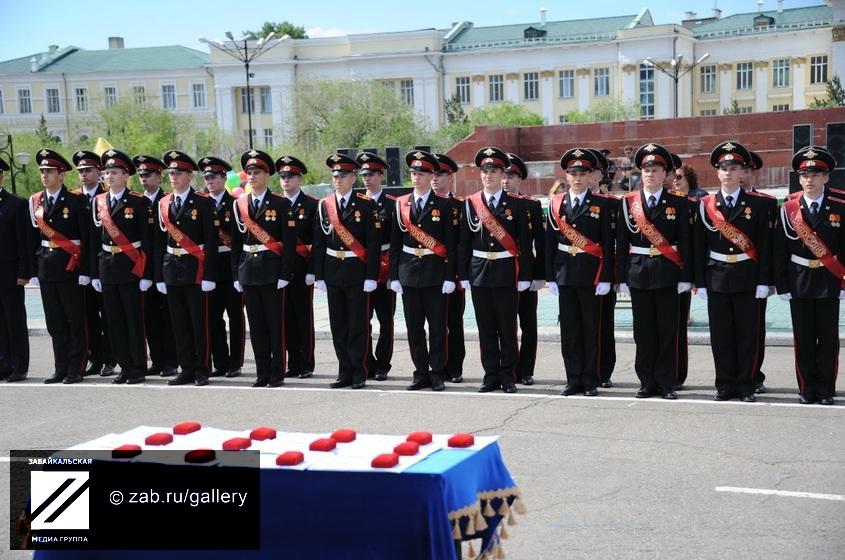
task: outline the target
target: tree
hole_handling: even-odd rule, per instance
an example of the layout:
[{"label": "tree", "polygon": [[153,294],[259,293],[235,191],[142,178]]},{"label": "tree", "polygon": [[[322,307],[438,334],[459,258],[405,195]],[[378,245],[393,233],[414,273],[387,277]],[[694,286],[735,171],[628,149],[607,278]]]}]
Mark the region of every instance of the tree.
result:
[{"label": "tree", "polygon": [[444,107],[447,123],[450,124],[463,123],[468,122],[468,118],[463,108],[460,98],[456,92],[454,95],[445,102]]},{"label": "tree", "polygon": [[486,107],[477,108],[470,112],[469,121],[472,125],[479,126],[532,126],[545,124],[543,117],[529,110],[523,106],[507,101]]},{"label": "tree", "polygon": [[586,111],[571,110],[566,115],[566,122],[573,123],[609,122],[640,119],[640,109],[639,104],[633,101],[627,103],[621,99],[615,97],[598,101],[589,106]]},{"label": "tree", "polygon": [[61,140],[58,136],[53,135],[47,128],[46,120],[43,113],[40,116],[38,127],[36,128],[35,133],[42,144],[52,146],[60,144]]},{"label": "tree", "polygon": [[845,106],[845,90],[842,85],[838,75],[834,75],[826,84],[826,90],[827,98],[820,100],[814,97],[814,101],[810,104],[810,108],[828,108],[841,107]]},{"label": "tree", "polygon": [[737,100],[733,100],[731,106],[722,110],[723,115],[733,115],[742,114]]},{"label": "tree", "polygon": [[263,25],[259,31],[244,31],[243,36],[252,35],[258,38],[267,37],[270,33],[274,33],[277,38],[287,35],[294,39],[307,39],[308,37],[304,27],[295,25],[285,20],[281,22],[275,23],[267,21]]}]

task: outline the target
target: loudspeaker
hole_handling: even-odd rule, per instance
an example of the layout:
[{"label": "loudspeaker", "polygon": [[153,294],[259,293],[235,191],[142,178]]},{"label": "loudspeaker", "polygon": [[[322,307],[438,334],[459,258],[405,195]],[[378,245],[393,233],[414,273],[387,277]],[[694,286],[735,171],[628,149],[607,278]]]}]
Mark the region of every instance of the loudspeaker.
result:
[{"label": "loudspeaker", "polygon": [[349,157],[353,159],[355,159],[357,153],[356,149],[352,148],[339,148],[338,150],[337,148],[337,153],[348,156]]},{"label": "loudspeaker", "polygon": [[392,187],[401,186],[403,183],[402,171],[403,167],[403,160],[401,155],[401,151],[399,147],[386,147],[386,153],[385,160],[389,166],[386,172],[387,186]]},{"label": "loudspeaker", "polygon": [[378,148],[365,148],[361,151],[364,153],[370,153],[376,155],[378,155]]},{"label": "loudspeaker", "polygon": [[431,146],[427,145],[421,145],[417,146],[414,146],[413,150],[419,150],[425,152],[431,152]]},{"label": "loudspeaker", "polygon": [[827,148],[836,160],[836,168],[845,168],[845,123],[840,122],[838,123],[827,123]]},{"label": "loudspeaker", "polygon": [[814,129],[813,124],[805,124],[803,125],[793,125],[793,138],[792,142],[793,154],[799,150],[812,144],[813,143]]}]

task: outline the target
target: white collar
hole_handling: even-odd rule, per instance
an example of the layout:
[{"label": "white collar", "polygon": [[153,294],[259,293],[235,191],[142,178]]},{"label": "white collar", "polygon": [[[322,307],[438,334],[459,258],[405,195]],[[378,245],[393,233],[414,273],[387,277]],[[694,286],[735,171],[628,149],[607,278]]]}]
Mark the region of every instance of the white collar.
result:
[{"label": "white collar", "polygon": [[252,204],[255,204],[256,199],[257,200],[259,204],[263,203],[263,200],[265,196],[268,191],[265,189],[261,194],[261,195],[256,196],[254,192],[250,194]]},{"label": "white collar", "polygon": [[119,200],[121,199],[126,190],[126,188],[125,188],[120,191],[116,193],[111,193],[113,192],[109,191],[109,195],[110,199],[114,199]]},{"label": "white collar", "polygon": [[571,191],[569,191],[570,201],[571,204],[574,204],[575,199],[577,199],[579,203],[580,204],[578,205],[583,204],[585,198],[588,191],[588,189],[585,190],[579,194],[575,194]]},{"label": "white collar", "polygon": [[157,188],[155,192],[151,194],[149,193],[148,193],[145,189],[144,194],[150,201],[154,201],[154,200],[158,195],[161,190],[160,186],[159,188]]},{"label": "white collar", "polygon": [[379,191],[378,192],[374,194],[369,191],[367,191],[367,195],[375,202],[377,202],[383,192],[383,189],[379,189]]},{"label": "white collar", "polygon": [[741,187],[737,187],[735,191],[729,192],[725,192],[724,188],[720,188],[721,193],[723,197],[726,201],[728,196],[731,196],[734,203],[738,200],[740,195]]},{"label": "white collar", "polygon": [[805,194],[802,195],[804,199],[807,208],[809,209],[812,203],[816,201],[818,208],[821,208],[822,203],[824,196],[824,190],[821,195],[816,199],[811,199]]},{"label": "white collar", "polygon": [[430,192],[431,194],[431,190],[430,188],[427,192],[422,195],[418,195],[415,190],[414,193],[414,203],[419,205],[419,201],[422,200],[422,203],[424,207],[429,198]]},{"label": "white collar", "polygon": [[485,192],[485,199],[489,206],[490,200],[491,198],[495,200],[497,205],[498,205],[498,203],[501,199],[503,195],[503,189],[499,189],[498,191],[491,195],[487,195]]},{"label": "white collar", "polygon": [[352,194],[351,190],[344,195],[340,195],[339,193],[335,193],[338,204],[341,204],[341,200],[343,200],[345,205],[348,205]]},{"label": "white collar", "polygon": [[83,185],[82,186],[82,192],[87,196],[94,196],[99,186],[99,183],[89,190]]},{"label": "white collar", "polygon": [[643,190],[643,194],[645,198],[646,201],[648,201],[649,197],[654,196],[657,203],[658,202],[659,202],[661,198],[664,189],[662,186],[654,193],[650,193],[644,189]]},{"label": "white collar", "polygon": [[284,193],[284,195],[290,202],[290,203],[292,207],[295,203],[301,191],[301,189],[297,189],[297,191],[291,196],[290,196],[286,193]]}]

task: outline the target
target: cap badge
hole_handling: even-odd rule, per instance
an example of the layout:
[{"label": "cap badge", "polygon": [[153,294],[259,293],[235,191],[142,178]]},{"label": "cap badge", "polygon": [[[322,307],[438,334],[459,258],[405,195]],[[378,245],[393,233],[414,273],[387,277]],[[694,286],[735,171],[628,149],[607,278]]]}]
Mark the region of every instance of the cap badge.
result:
[{"label": "cap badge", "polygon": [[723,149],[727,151],[731,151],[737,147],[730,142],[729,142],[723,145]]},{"label": "cap badge", "polygon": [[807,159],[811,159],[818,155],[812,148],[805,152],[804,157]]},{"label": "cap badge", "polygon": [[579,149],[577,149],[571,153],[573,155],[578,158],[579,158],[585,153]]},{"label": "cap badge", "polygon": [[258,152],[255,150],[251,150],[249,153],[249,154],[251,157],[255,157],[258,156]]},{"label": "cap badge", "polygon": [[336,162],[340,161],[341,157],[337,154],[333,154],[329,159],[334,162]]},{"label": "cap badge", "polygon": [[643,149],[648,152],[652,152],[656,150],[657,149],[656,146],[651,143],[650,143],[643,148]]},{"label": "cap badge", "polygon": [[177,151],[171,151],[169,155],[170,158],[177,158],[179,155]]},{"label": "cap badge", "polygon": [[208,158],[203,158],[200,162],[200,164],[205,165],[209,163],[209,162]]},{"label": "cap badge", "polygon": [[76,154],[77,157],[81,158],[85,155],[83,151],[78,151]]},{"label": "cap badge", "polygon": [[290,157],[289,156],[285,156],[280,160],[285,163],[289,163],[292,161]]},{"label": "cap badge", "polygon": [[365,161],[365,162],[369,160],[371,158],[365,153],[360,156],[360,160]]},{"label": "cap badge", "polygon": [[418,151],[413,154],[413,157],[418,160],[422,159],[425,156],[419,151]]},{"label": "cap badge", "polygon": [[495,152],[496,151],[492,148],[488,147],[487,149],[483,151],[484,154],[488,156],[492,156]]},{"label": "cap badge", "polygon": [[138,156],[137,160],[140,162],[145,162],[147,158],[144,156]]},{"label": "cap badge", "polygon": [[283,169],[283,171],[287,172],[290,171],[290,166],[284,166]]}]

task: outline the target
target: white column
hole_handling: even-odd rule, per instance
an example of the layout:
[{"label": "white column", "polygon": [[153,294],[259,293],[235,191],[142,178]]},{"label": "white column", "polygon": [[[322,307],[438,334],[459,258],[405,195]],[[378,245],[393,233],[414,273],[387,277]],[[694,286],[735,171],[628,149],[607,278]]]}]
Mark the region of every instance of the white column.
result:
[{"label": "white column", "polygon": [[427,120],[433,130],[437,130],[442,124],[440,105],[438,101],[438,94],[437,79],[432,77],[414,81],[415,95],[415,110]]},{"label": "white column", "polygon": [[516,74],[510,74],[506,77],[507,85],[507,100],[515,104],[519,104],[519,93],[518,89],[519,81]]},{"label": "white column", "polygon": [[768,85],[768,64],[766,63],[765,65],[761,64],[756,68],[755,77],[755,112],[765,112],[770,110],[767,103]]},{"label": "white column", "polygon": [[483,78],[479,79],[473,78],[473,107],[478,108],[483,107],[485,102],[485,82]]},{"label": "white column", "polygon": [[623,70],[621,83],[622,87],[622,99],[627,104],[636,101],[636,65],[624,65]]},{"label": "white column", "polygon": [[590,73],[588,69],[580,69],[576,71],[577,78],[578,98],[578,111],[584,111],[588,109],[590,100],[590,94],[589,81]]},{"label": "white column", "polygon": [[281,126],[285,129],[289,127],[283,126],[286,124],[285,120],[287,116],[286,112],[284,110],[284,100],[282,86],[278,84],[270,85],[271,91],[272,115],[272,124],[275,126]]},{"label": "white column", "polygon": [[793,92],[790,110],[805,109],[805,74],[806,58],[793,59],[793,64],[791,68],[792,92]]},{"label": "white column", "polygon": [[674,81],[670,79],[667,75],[659,71],[654,72],[655,80],[655,118],[672,118],[674,109]]},{"label": "white column", "polygon": [[719,77],[719,101],[720,111],[730,108],[732,103],[732,96],[733,78],[732,65],[721,65],[718,67]]},{"label": "white column", "polygon": [[542,115],[544,118],[546,124],[551,124],[556,122],[554,118],[553,110],[554,92],[554,87],[553,72],[544,72],[545,76],[541,78],[541,89],[540,93],[542,106]]},{"label": "white column", "polygon": [[238,133],[235,129],[235,114],[236,108],[234,104],[232,88],[225,86],[215,87],[217,122],[221,130],[231,133],[233,132]]}]

